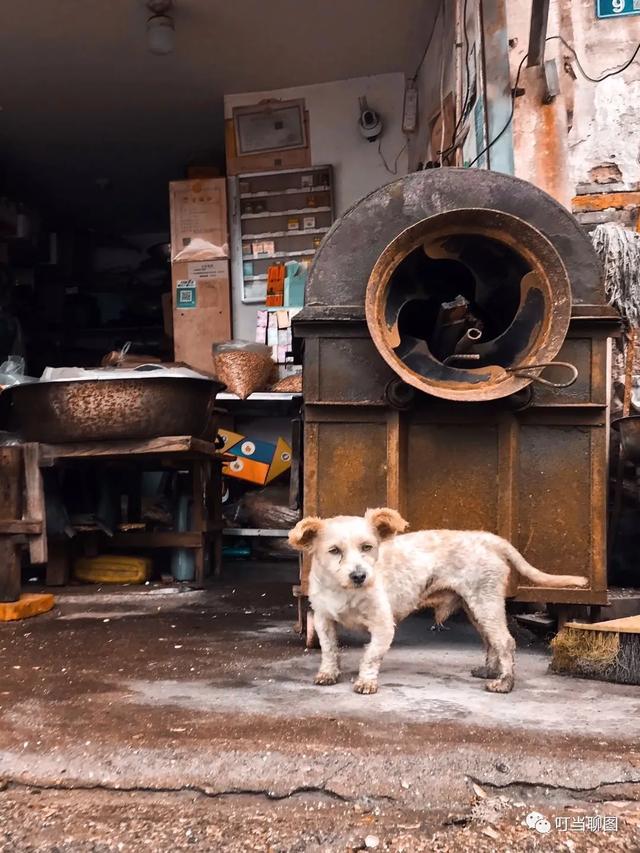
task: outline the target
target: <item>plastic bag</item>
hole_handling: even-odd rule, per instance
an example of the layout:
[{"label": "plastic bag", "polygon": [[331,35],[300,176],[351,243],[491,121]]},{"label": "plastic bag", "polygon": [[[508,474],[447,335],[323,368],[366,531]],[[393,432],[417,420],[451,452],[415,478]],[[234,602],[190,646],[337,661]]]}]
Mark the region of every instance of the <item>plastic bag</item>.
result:
[{"label": "plastic bag", "polygon": [[263,389],[268,385],[274,370],[274,363],[271,357],[271,348],[263,344],[238,340],[213,345],[213,352],[214,369],[218,379],[225,384],[230,392],[235,394],[242,399],[246,399],[251,393]]},{"label": "plastic bag", "polygon": [[27,383],[32,383],[37,381],[37,379],[25,375],[25,361],[22,356],[14,355],[10,355],[7,361],[0,364],[0,387],[4,387]]}]

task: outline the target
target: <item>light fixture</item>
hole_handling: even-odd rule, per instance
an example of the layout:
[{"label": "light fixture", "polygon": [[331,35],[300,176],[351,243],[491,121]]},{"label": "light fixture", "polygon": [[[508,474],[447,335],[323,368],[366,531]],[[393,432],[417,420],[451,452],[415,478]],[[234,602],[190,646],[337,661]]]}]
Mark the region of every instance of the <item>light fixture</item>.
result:
[{"label": "light fixture", "polygon": [[174,18],[167,13],[172,10],[173,0],[147,0],[147,8],[152,14],[147,21],[147,42],[149,51],[157,55],[165,55],[170,53],[174,50],[175,42]]}]

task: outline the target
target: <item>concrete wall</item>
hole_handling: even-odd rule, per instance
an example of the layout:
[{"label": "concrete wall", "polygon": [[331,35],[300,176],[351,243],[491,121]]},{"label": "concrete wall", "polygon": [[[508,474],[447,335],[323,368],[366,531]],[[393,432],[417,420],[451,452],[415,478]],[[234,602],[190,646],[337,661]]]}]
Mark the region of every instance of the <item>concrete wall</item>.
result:
[{"label": "concrete wall", "polygon": [[[542,104],[543,87],[540,68],[523,68],[519,84],[526,93],[517,99],[514,121],[515,174],[540,186],[564,204],[582,215],[588,203],[572,201],[576,195],[601,194],[606,191],[627,192],[637,190],[640,180],[640,57],[624,72],[599,83],[588,81],[580,73],[571,52],[557,40],[547,42],[546,58],[557,60],[561,93],[551,105]],[[594,0],[551,0],[548,36],[562,36],[576,51],[583,67],[591,77],[597,77],[627,61],[640,40],[640,16],[603,20],[596,19]],[[507,3],[507,28],[512,47],[510,51],[511,78],[514,85],[518,65],[528,46],[531,0],[520,3]],[[607,201],[602,199],[582,220],[587,224],[614,219],[630,224],[638,218],[624,214],[605,214]]]},{"label": "concrete wall", "polygon": [[[444,2],[434,26],[428,49],[419,71],[417,80],[419,113],[418,131],[411,136],[409,143],[409,168],[414,171],[419,164],[437,159],[437,149],[432,151],[431,140],[431,128],[440,110],[441,75],[443,97],[455,90],[456,79],[455,22],[455,4]],[[425,44],[431,35],[431,31],[424,34]]]},{"label": "concrete wall", "polygon": [[385,159],[392,168],[398,153],[398,175],[407,173],[407,155],[402,128],[402,117],[404,86],[404,74],[392,73],[306,86],[225,96],[225,118],[231,118],[233,106],[250,105],[267,98],[286,99],[304,98],[309,112],[312,163],[316,165],[331,164],[334,169],[336,215],[340,214],[364,195],[395,178],[386,169],[378,153],[378,144],[364,140],[357,127],[359,114],[358,97],[365,95],[370,106],[383,116],[385,126],[380,142]]},{"label": "concrete wall", "polygon": [[[225,118],[231,118],[233,106],[251,105],[268,98],[287,99],[304,98],[309,115],[312,164],[316,165],[331,164],[334,169],[335,189],[334,193],[335,209],[337,217],[364,195],[396,178],[386,168],[378,151],[378,142],[370,143],[361,136],[357,124],[359,116],[358,98],[363,95],[367,97],[368,104],[380,113],[384,121],[384,131],[380,141],[382,152],[389,167],[394,170],[397,157],[397,175],[401,176],[407,173],[408,157],[406,143],[402,130],[402,118],[404,87],[404,75],[399,72],[312,85],[259,92],[225,95]],[[254,339],[257,305],[244,305],[241,300],[240,284],[233,286],[233,332],[235,337]]]}]

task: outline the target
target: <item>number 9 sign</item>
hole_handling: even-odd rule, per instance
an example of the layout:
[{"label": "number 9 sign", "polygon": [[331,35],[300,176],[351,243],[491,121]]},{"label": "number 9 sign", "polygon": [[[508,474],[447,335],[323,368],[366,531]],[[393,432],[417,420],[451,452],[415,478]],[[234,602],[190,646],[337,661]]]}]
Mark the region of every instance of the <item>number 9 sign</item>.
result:
[{"label": "number 9 sign", "polygon": [[596,16],[601,19],[640,14],[640,0],[596,0]]}]

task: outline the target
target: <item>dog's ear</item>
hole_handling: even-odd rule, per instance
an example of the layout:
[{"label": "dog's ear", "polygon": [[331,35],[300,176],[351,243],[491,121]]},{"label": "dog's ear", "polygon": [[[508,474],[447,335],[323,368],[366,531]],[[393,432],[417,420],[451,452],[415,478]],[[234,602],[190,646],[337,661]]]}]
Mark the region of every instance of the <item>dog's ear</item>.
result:
[{"label": "dog's ear", "polygon": [[298,550],[303,550],[311,547],[324,522],[321,518],[311,516],[301,519],[289,533],[288,538],[289,544],[294,548]]},{"label": "dog's ear", "polygon": [[396,510],[384,507],[385,508],[368,509],[365,514],[365,520],[373,526],[381,540],[385,540],[405,531],[409,525]]}]

